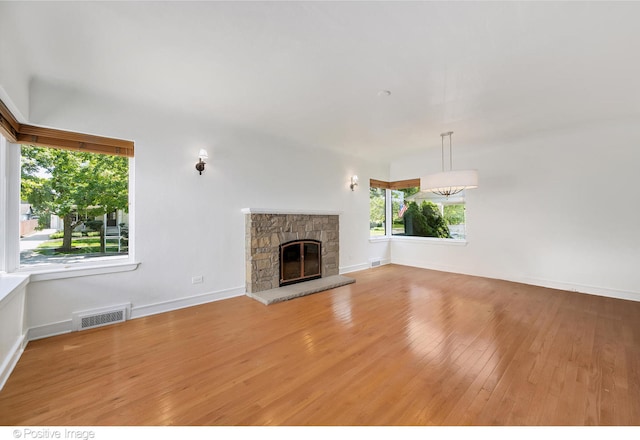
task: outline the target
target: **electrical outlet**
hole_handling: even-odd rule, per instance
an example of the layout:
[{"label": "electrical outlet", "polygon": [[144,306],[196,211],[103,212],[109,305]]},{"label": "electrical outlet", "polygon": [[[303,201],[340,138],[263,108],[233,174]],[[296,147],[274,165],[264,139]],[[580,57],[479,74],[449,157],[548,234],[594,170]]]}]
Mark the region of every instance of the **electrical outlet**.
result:
[{"label": "electrical outlet", "polygon": [[199,275],[201,276],[196,276],[192,277],[192,284],[196,284],[203,283],[203,276]]}]

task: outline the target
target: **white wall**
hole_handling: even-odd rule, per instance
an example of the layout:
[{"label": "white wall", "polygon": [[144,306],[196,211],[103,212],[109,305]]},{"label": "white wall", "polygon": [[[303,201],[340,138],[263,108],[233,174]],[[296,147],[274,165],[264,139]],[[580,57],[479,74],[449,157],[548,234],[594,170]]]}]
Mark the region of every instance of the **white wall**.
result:
[{"label": "white wall", "polygon": [[[368,240],[369,206],[368,179],[388,177],[388,165],[288,144],[287,139],[275,139],[265,134],[254,133],[245,127],[226,127],[191,116],[182,118],[176,114],[161,114],[153,109],[133,107],[72,91],[67,92],[42,84],[32,87],[30,123],[77,131],[135,140],[134,230],[136,259],[142,263],[136,271],[29,283],[27,299],[27,325],[37,337],[69,330],[72,312],[131,302],[133,317],[244,293],[245,268],[244,219],[241,208],[280,208],[341,211],[340,226],[340,267],[343,272],[368,266],[370,247]],[[205,172],[200,177],[194,167],[200,147],[208,150],[209,158]],[[353,193],[349,188],[349,179],[352,174],[359,175],[361,184]],[[191,277],[203,275],[203,284],[191,284]]]},{"label": "white wall", "polygon": [[[533,134],[514,139],[497,139],[490,145],[455,145],[455,168],[475,167],[480,171],[480,188],[467,193],[468,245],[452,246],[402,241],[368,242],[368,179],[403,180],[439,170],[440,148],[395,161],[390,165],[307,148],[242,127],[230,127],[188,116],[161,113],[154,109],[128,106],[98,97],[35,83],[31,89],[30,123],[133,140],[136,146],[134,195],[136,259],[142,263],[136,271],[30,283],[26,300],[26,324],[38,337],[71,329],[71,312],[131,302],[134,317],[244,293],[244,218],[240,210],[247,207],[342,211],[340,264],[342,273],[367,267],[372,257],[399,263],[640,300],[640,273],[635,269],[640,261],[640,233],[633,222],[638,216],[638,178],[633,174],[640,157],[640,129],[630,121]],[[194,168],[199,148],[207,148],[210,158],[205,173],[200,177]],[[348,187],[350,175],[359,174],[361,184],[353,193]],[[202,274],[204,283],[192,285],[190,277]],[[432,162],[433,169],[422,168]]]},{"label": "white wall", "polygon": [[25,314],[25,297],[26,293],[27,277],[23,276],[9,276],[5,275],[0,277],[0,388],[1,390],[21,355],[27,342],[26,337]]},{"label": "white wall", "polygon": [[[3,34],[0,40],[0,98],[12,112],[16,118],[28,117],[29,109],[29,76],[24,73],[25,71],[24,67],[27,62],[25,48],[20,46],[20,38],[10,38],[22,24],[16,22],[11,16],[11,14],[3,14],[0,9],[0,28]],[[5,91],[11,91],[11,96],[5,94]]]},{"label": "white wall", "polygon": [[[19,205],[17,169],[19,165],[19,154],[7,144],[5,138],[0,135],[0,208],[0,262],[0,388],[1,390],[18,360],[26,344],[25,305],[26,287],[28,276],[20,275],[7,275],[1,272],[14,269],[17,262],[17,256],[8,254],[5,249],[12,248],[17,241],[19,229],[16,215],[12,218],[17,221],[10,222],[9,212],[16,213]],[[14,204],[14,210],[5,209]]]},{"label": "white wall", "polygon": [[383,265],[391,263],[391,241],[388,239],[370,239],[369,252],[369,268],[373,264]]},{"label": "white wall", "polygon": [[[633,120],[613,122],[598,122],[591,125],[550,132],[532,133],[513,139],[496,139],[492,144],[476,145],[457,145],[454,151],[454,169],[475,168],[479,171],[479,188],[467,191],[467,246],[452,246],[403,241],[392,241],[391,258],[396,263],[483,276],[622,298],[640,300],[640,229],[637,224],[640,213],[640,175],[637,170],[640,162],[640,126]],[[440,169],[440,147],[417,156],[398,159],[391,164],[390,172],[392,180],[418,177]],[[425,169],[426,164],[433,164],[431,169]]]}]

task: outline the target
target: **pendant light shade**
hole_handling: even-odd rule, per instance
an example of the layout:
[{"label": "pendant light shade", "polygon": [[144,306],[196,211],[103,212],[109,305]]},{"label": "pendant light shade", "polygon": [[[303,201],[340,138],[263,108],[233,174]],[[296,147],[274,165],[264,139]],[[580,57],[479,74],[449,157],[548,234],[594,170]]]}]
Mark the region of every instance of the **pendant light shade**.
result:
[{"label": "pendant light shade", "polygon": [[[452,170],[452,157],[451,136],[453,132],[441,133],[442,143],[442,171],[438,173],[432,174],[421,178],[421,191],[431,192],[440,195],[448,197],[451,195],[456,194],[466,189],[478,188],[478,174],[477,170]],[[444,171],[444,137],[449,136],[450,162],[450,171]]]},{"label": "pendant light shade", "polygon": [[429,175],[421,179],[421,191],[429,191],[444,196],[449,196],[460,192],[465,189],[478,188],[478,174],[477,170],[457,170],[455,171],[447,171]]}]

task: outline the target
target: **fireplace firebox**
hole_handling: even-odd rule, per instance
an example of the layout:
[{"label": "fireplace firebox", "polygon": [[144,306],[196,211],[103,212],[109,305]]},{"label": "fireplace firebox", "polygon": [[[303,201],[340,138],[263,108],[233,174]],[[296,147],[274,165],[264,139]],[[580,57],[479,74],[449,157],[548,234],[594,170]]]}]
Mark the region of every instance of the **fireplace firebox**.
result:
[{"label": "fireplace firebox", "polygon": [[291,241],[280,245],[280,286],[286,285],[319,278],[322,276],[321,251],[321,242],[313,239]]}]

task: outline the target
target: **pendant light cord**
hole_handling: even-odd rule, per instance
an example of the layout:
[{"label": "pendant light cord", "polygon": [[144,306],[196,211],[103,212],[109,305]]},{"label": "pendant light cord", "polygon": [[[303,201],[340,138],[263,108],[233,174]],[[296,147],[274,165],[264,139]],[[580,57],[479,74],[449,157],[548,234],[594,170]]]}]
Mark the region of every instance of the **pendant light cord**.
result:
[{"label": "pendant light cord", "polygon": [[452,132],[448,132],[449,137],[450,151],[450,171],[452,171],[453,170],[452,165],[452,142],[451,138]]},{"label": "pendant light cord", "polygon": [[449,136],[450,163],[450,172],[452,169],[452,144],[451,135],[454,133],[451,131],[444,133],[441,134],[441,138],[442,164],[442,170],[444,173],[444,138],[445,136]]},{"label": "pendant light cord", "polygon": [[442,152],[441,156],[442,164],[442,172],[444,172],[444,134],[441,135]]}]

